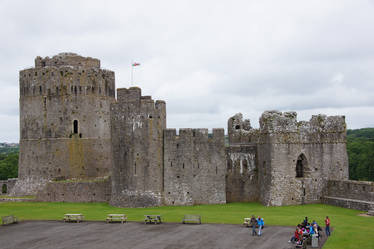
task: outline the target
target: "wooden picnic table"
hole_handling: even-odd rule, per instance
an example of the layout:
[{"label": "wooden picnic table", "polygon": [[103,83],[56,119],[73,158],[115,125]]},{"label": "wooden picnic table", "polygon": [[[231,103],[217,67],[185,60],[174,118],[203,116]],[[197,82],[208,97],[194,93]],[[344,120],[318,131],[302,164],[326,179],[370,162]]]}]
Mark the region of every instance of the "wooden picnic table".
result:
[{"label": "wooden picnic table", "polygon": [[18,219],[17,217],[13,215],[8,215],[10,216],[4,216],[0,217],[2,218],[2,223],[3,225],[15,223],[18,223]]},{"label": "wooden picnic table", "polygon": [[250,222],[251,218],[244,218],[243,226],[244,225],[248,227],[250,226]]},{"label": "wooden picnic table", "polygon": [[201,216],[199,215],[190,214],[186,214],[185,216],[184,214],[184,217],[182,221],[183,224],[192,223],[196,223],[201,224]]},{"label": "wooden picnic table", "polygon": [[162,215],[144,215],[145,218],[144,219],[145,224],[160,224],[162,223],[161,216]]},{"label": "wooden picnic table", "polygon": [[64,222],[69,221],[76,221],[78,223],[82,221],[83,221],[84,217],[82,214],[65,214],[64,217]]},{"label": "wooden picnic table", "polygon": [[124,214],[108,214],[106,219],[107,223],[116,221],[120,221],[122,224],[127,221],[127,216]]}]

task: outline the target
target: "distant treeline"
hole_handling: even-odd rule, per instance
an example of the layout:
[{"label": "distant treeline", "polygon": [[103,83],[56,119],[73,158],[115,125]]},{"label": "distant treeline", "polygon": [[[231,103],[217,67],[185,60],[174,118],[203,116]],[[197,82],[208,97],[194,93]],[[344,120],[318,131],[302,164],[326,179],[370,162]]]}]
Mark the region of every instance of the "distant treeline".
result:
[{"label": "distant treeline", "polygon": [[349,160],[349,174],[351,180],[355,180],[374,181],[374,128],[362,128],[364,129],[348,130],[347,133],[347,148]]},{"label": "distant treeline", "polygon": [[[348,130],[347,133],[347,148],[349,160],[349,174],[351,180],[355,180],[374,181],[374,128],[362,128],[364,129]],[[0,180],[5,180],[9,178],[13,178],[17,177],[18,173],[18,155],[19,147],[2,147],[0,150]]]}]

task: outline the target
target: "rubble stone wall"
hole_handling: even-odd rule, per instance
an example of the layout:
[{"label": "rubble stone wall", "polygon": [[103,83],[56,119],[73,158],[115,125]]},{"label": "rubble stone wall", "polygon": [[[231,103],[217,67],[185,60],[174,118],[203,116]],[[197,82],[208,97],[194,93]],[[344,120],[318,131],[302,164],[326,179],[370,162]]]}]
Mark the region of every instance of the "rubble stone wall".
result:
[{"label": "rubble stone wall", "polygon": [[157,206],[162,204],[163,170],[163,131],[166,127],[166,106],[164,101],[158,100],[156,102],[149,96],[141,96],[141,88],[132,87],[128,89],[124,88],[117,90],[117,101],[111,105],[111,129],[113,160],[113,168],[112,172],[113,186],[112,191],[111,204],[116,206],[131,207]]},{"label": "rubble stone wall", "polygon": [[55,181],[57,182],[52,181],[48,182],[42,190],[37,193],[36,201],[57,202],[107,202],[110,200],[111,192],[111,183],[110,178],[106,179],[97,179],[89,181]]},{"label": "rubble stone wall", "polygon": [[225,156],[224,133],[224,129],[213,129],[213,133],[210,137],[207,129],[180,129],[178,136],[175,129],[168,129],[164,131],[164,201],[166,205],[182,205],[226,203],[226,191],[225,187],[226,183],[225,178],[226,171]]},{"label": "rubble stone wall", "polygon": [[110,149],[110,105],[114,100],[115,91],[114,72],[108,70],[100,69],[100,60],[78,56],[77,54],[64,53],[51,58],[36,58],[34,68],[27,69],[20,71],[20,143],[19,166],[19,179],[13,191],[18,194],[34,194],[44,186],[45,182],[50,180],[76,178],[94,178],[100,176],[106,176],[110,174],[111,162],[112,157]]},{"label": "rubble stone wall", "polygon": [[[343,180],[348,179],[348,161],[346,149],[346,140],[345,121],[343,116],[335,116],[329,117],[322,115],[313,116],[309,122],[296,122],[296,112],[290,112],[282,113],[274,111],[264,112],[260,119],[260,123],[259,156],[260,171],[261,181],[269,186],[266,189],[262,188],[261,202],[265,205],[293,205],[297,204],[321,202],[324,187],[326,186],[328,180],[332,179]],[[302,161],[302,176],[297,176],[297,165],[299,160]]]},{"label": "rubble stone wall", "polygon": [[231,145],[226,148],[227,171],[226,176],[226,198],[227,202],[249,202],[258,201],[260,195],[258,177],[257,149],[257,147],[255,144],[248,144],[246,145]]}]

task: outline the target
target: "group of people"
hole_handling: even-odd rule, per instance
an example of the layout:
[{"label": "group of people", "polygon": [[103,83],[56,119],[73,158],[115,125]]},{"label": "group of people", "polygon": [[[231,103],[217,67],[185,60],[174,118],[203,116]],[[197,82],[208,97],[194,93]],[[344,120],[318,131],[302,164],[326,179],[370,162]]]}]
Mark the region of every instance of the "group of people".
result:
[{"label": "group of people", "polygon": [[[305,218],[302,223],[297,225],[294,235],[289,242],[299,244],[297,245],[301,245],[304,243],[304,239],[309,238],[313,237],[311,236],[315,236],[319,239],[322,236],[321,231],[322,233],[322,229],[314,219],[311,224],[309,221],[307,216]],[[325,232],[326,236],[330,236],[330,220],[328,216],[326,216],[325,223]]]},{"label": "group of people", "polygon": [[[264,226],[264,219],[259,216],[258,216],[257,220],[253,214],[252,216],[249,224],[251,228],[252,226],[252,236],[261,236],[262,234],[262,230]],[[256,231],[256,227],[258,227],[258,232]]]}]

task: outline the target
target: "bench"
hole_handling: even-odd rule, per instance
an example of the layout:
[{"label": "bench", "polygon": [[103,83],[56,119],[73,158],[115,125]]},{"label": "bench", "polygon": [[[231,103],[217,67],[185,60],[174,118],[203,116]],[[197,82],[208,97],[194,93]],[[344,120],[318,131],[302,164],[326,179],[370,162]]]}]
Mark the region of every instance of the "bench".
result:
[{"label": "bench", "polygon": [[63,219],[65,223],[66,222],[75,221],[78,223],[82,221],[83,221],[84,217],[82,214],[65,214]]},{"label": "bench", "polygon": [[248,227],[250,226],[250,222],[251,218],[244,218],[243,226],[244,224],[247,228]]},{"label": "bench", "polygon": [[159,215],[144,215],[145,218],[144,219],[145,224],[160,224],[162,223],[161,218],[161,216]]},{"label": "bench", "polygon": [[5,225],[9,224],[18,223],[18,219],[17,217],[13,215],[8,215],[10,216],[4,216],[0,217],[2,218],[2,224]]},{"label": "bench", "polygon": [[199,215],[195,215],[187,214],[185,215],[184,216],[184,217],[182,221],[183,224],[190,223],[196,223],[201,224],[201,216]]},{"label": "bench", "polygon": [[106,220],[107,223],[112,222],[118,221],[122,223],[122,224],[127,221],[127,216],[124,214],[108,214]]}]

